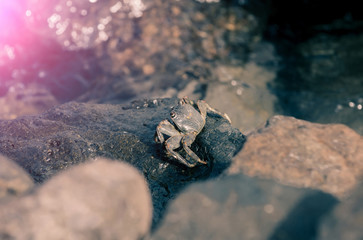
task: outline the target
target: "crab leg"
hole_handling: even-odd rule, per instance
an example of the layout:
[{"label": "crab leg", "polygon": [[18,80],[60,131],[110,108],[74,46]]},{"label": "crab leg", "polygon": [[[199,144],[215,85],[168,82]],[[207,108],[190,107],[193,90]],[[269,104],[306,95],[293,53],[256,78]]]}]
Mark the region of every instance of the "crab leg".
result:
[{"label": "crab leg", "polygon": [[181,155],[174,151],[176,149],[180,147],[180,142],[183,137],[184,136],[180,134],[171,137],[165,141],[165,147],[168,153],[181,162],[189,167],[194,167],[197,163],[198,162],[192,163],[190,163],[184,159]]},{"label": "crab leg", "polygon": [[[183,147],[187,154],[196,161],[203,164],[207,164],[207,162],[201,160],[190,148],[191,144],[193,143],[195,139],[197,134],[199,134],[196,132],[192,132],[185,135],[184,136],[181,141],[183,145]],[[194,166],[196,164],[195,162]]]},{"label": "crab leg", "polygon": [[231,124],[231,121],[228,115],[224,113],[222,113],[211,107],[204,101],[202,100],[198,100],[197,103],[198,108],[201,114],[204,119],[206,118],[207,112],[208,111],[212,112],[224,118],[230,122]]},{"label": "crab leg", "polygon": [[156,135],[155,141],[162,143],[165,141],[164,138],[163,134],[168,135],[166,136],[170,136],[179,135],[180,134],[170,122],[166,119],[162,121],[161,121],[157,127],[156,130],[157,137]]}]

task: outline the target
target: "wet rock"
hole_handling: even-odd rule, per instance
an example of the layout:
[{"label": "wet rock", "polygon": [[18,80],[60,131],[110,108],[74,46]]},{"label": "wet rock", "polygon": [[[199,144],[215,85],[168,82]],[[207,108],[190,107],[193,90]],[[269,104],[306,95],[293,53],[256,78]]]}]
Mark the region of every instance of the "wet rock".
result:
[{"label": "wet rock", "polygon": [[5,121],[0,121],[0,152],[11,158],[28,171],[35,181],[41,183],[48,179],[58,172],[71,166],[88,160],[97,156],[102,156],[127,162],[138,168],[145,176],[148,181],[153,196],[154,212],[154,223],[159,219],[168,200],[176,195],[179,190],[190,182],[218,175],[231,164],[232,158],[241,148],[245,140],[244,136],[238,129],[234,128],[223,118],[212,114],[208,115],[204,129],[198,136],[192,148],[201,158],[206,160],[209,164],[190,168],[183,166],[167,156],[161,145],[154,142],[155,130],[160,121],[169,117],[171,107],[177,104],[178,99],[153,99],[155,100],[136,101],[127,105],[90,104],[71,102],[52,109],[38,116],[26,117]]},{"label": "wet rock", "polygon": [[291,239],[300,240],[315,239],[317,227],[320,220],[338,201],[332,196],[319,191],[295,188],[281,185],[272,181],[255,179],[242,175],[235,175],[212,181],[194,184],[185,190],[169,207],[166,215],[159,229],[152,235],[152,239],[257,239]]},{"label": "wet rock", "polygon": [[20,196],[30,191],[34,186],[33,180],[26,171],[16,164],[16,163],[1,155],[0,156],[0,201],[8,198],[14,196]]},{"label": "wet rock", "polygon": [[362,239],[363,237],[362,221],[363,217],[363,209],[362,205],[363,197],[363,184],[361,183],[354,191],[352,195],[348,199],[337,206],[332,213],[327,216],[323,221],[320,230],[319,240],[338,239],[352,240],[357,239]]},{"label": "wet rock", "polygon": [[150,227],[152,210],[151,199],[146,183],[140,173],[135,169],[127,164],[98,158],[91,162],[77,166],[56,176],[42,186],[33,194],[12,202],[0,206],[0,236],[4,239],[131,239],[139,239],[147,233]]},{"label": "wet rock", "polygon": [[265,127],[257,130],[250,134],[246,143],[242,151],[235,157],[232,166],[228,169],[229,173],[233,173],[242,172],[250,176],[258,176],[263,178],[274,179],[284,184],[301,187],[308,187],[325,191],[339,197],[346,195],[356,184],[362,176],[363,172],[363,140],[361,136],[347,126],[336,124],[318,124],[296,119],[292,117],[274,116],[267,123]]}]

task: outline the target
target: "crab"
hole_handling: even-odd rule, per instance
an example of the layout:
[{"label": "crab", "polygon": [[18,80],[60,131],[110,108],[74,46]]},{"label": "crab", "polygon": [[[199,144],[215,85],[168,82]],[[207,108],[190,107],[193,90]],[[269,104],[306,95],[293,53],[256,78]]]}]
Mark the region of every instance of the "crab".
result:
[{"label": "crab", "polygon": [[[176,160],[190,168],[195,167],[198,163],[207,164],[207,162],[199,158],[190,148],[199,133],[201,132],[205,125],[206,121],[207,112],[211,112],[224,118],[231,122],[227,114],[221,113],[211,107],[203,100],[199,100],[195,103],[184,96],[179,102],[177,106],[173,107],[170,113],[172,123],[166,119],[162,120],[158,125],[156,129],[156,134],[155,141],[164,144],[167,154],[175,158]],[[181,147],[184,149],[186,154],[191,158],[191,162],[187,160],[175,151]],[[169,138],[165,140],[164,135],[169,136]]]}]

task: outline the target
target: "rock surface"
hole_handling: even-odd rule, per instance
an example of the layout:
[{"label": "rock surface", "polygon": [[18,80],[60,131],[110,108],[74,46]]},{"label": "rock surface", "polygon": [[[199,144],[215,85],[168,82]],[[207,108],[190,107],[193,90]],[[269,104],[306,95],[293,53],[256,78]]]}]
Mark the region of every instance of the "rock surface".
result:
[{"label": "rock surface", "polygon": [[150,227],[152,210],[151,197],[144,179],[138,171],[127,164],[98,158],[91,162],[77,166],[56,176],[36,190],[34,194],[24,197],[0,206],[0,239],[53,239],[57,240],[64,239],[139,239],[147,233]]},{"label": "rock surface", "polygon": [[351,129],[343,125],[337,124],[318,124],[296,119],[292,117],[274,116],[267,123],[265,127],[255,131],[248,136],[248,140],[243,149],[234,159],[233,163],[227,172],[232,173],[242,172],[250,176],[258,176],[264,178],[277,180],[284,184],[301,187],[308,187],[325,191],[341,198],[350,191],[356,184],[362,176],[363,172],[363,138]]},{"label": "rock surface", "polygon": [[48,179],[58,172],[71,166],[88,160],[97,156],[103,156],[128,162],[138,168],[145,176],[148,181],[153,196],[154,212],[154,223],[159,219],[165,207],[166,202],[171,198],[183,187],[189,183],[201,179],[216,176],[229,166],[233,157],[241,148],[245,140],[244,135],[222,118],[214,115],[209,115],[203,130],[198,136],[192,148],[200,157],[208,161],[208,165],[187,168],[167,157],[161,145],[154,142],[155,129],[161,120],[169,117],[171,107],[177,105],[177,99],[156,99],[134,102],[128,105],[88,104],[71,102],[52,109],[38,116],[24,117],[9,121],[0,121],[0,152],[11,158],[28,171],[35,181],[40,183]]},{"label": "rock surface", "polygon": [[216,180],[195,184],[186,189],[169,207],[166,216],[159,229],[152,235],[152,239],[241,239],[245,240],[274,239],[284,239],[305,240],[314,239],[320,218],[326,214],[338,201],[332,196],[319,191],[295,188],[281,185],[272,181],[255,179],[242,175],[235,175]]},{"label": "rock surface", "polygon": [[363,208],[362,204],[363,200],[363,184],[361,183],[350,197],[350,198],[343,202],[334,209],[335,210],[324,219],[321,226],[319,240],[339,239],[350,240],[363,239],[363,230],[362,226],[363,218]]},{"label": "rock surface", "polygon": [[13,196],[20,196],[30,191],[34,186],[33,180],[32,179],[27,172],[15,163],[4,156],[0,155],[0,201],[9,198]]}]

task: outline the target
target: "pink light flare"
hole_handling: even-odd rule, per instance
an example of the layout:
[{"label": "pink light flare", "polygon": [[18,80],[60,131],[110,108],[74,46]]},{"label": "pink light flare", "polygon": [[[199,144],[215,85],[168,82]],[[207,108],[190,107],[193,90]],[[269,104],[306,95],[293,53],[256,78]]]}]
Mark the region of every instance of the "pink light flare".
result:
[{"label": "pink light flare", "polygon": [[0,43],[8,42],[10,45],[13,40],[20,39],[25,36],[23,36],[23,31],[25,27],[24,19],[26,11],[25,6],[26,0],[0,0]]},{"label": "pink light flare", "polygon": [[34,37],[26,27],[25,18],[31,13],[26,11],[26,0],[0,0],[0,80],[3,80],[9,77],[4,77],[4,69],[9,69],[7,70],[13,69],[14,70],[19,63],[14,63],[20,60],[18,56],[35,46],[36,46]]}]

